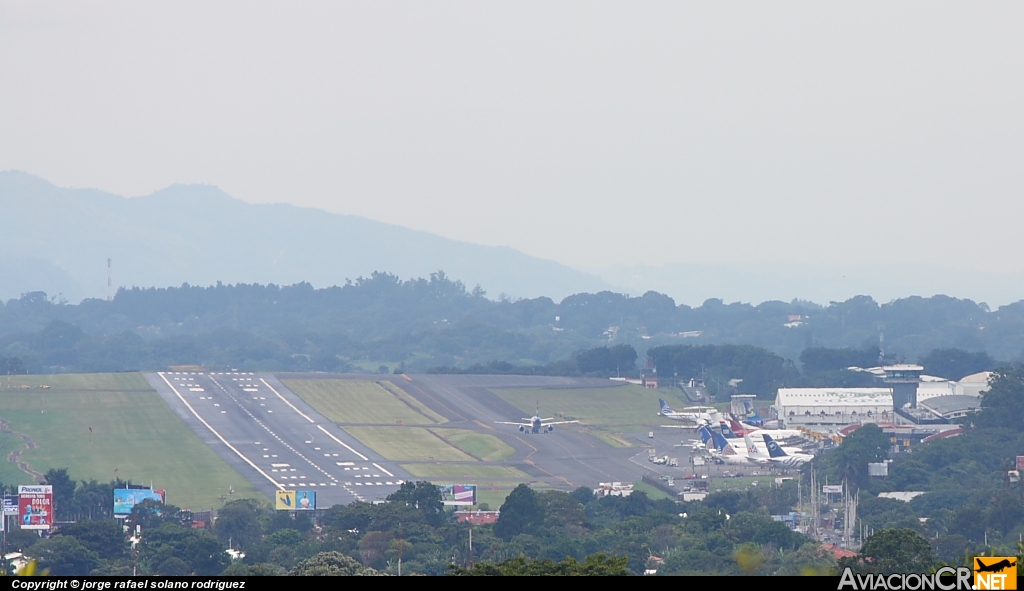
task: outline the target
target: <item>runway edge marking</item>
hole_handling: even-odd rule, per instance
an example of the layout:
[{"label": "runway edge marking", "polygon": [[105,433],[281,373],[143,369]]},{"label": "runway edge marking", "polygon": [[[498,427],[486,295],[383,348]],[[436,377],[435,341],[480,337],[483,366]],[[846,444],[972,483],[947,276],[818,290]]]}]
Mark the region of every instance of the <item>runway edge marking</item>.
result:
[{"label": "runway edge marking", "polygon": [[283,397],[280,393],[269,384],[265,379],[261,378],[261,381],[283,401],[291,408],[297,413],[303,417],[308,421],[315,424],[315,421],[297,408],[289,401]]},{"label": "runway edge marking", "polygon": [[316,425],[317,428],[326,434],[336,442],[343,446],[358,456],[364,461],[368,461],[367,457],[360,453],[350,446],[346,444],[328,431],[321,425]]},{"label": "runway edge marking", "polygon": [[199,415],[190,404],[186,401],[172,384],[168,381],[163,372],[158,372],[158,374],[179,399],[201,423],[205,426],[223,443],[237,455],[268,480],[280,489],[286,488],[257,466],[248,458],[233,446]]}]

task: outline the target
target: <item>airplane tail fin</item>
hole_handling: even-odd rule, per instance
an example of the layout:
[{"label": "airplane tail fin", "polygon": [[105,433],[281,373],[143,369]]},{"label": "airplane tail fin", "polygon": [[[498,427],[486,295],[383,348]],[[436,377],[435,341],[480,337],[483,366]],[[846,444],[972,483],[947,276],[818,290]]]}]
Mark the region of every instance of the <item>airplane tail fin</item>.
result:
[{"label": "airplane tail fin", "polygon": [[660,406],[660,410],[661,414],[664,414],[673,412],[671,408],[669,407],[664,399],[659,399]]},{"label": "airplane tail fin", "polygon": [[699,430],[702,442],[706,446],[708,442],[712,440],[712,434],[710,430],[705,426],[701,426]]},{"label": "airplane tail fin", "polygon": [[725,449],[728,443],[724,437],[720,433],[712,432],[712,440],[716,449],[720,452]]},{"label": "airplane tail fin", "polygon": [[764,433],[763,437],[769,453],[769,456],[773,458],[782,457],[786,457],[788,454],[768,435]]},{"label": "airplane tail fin", "polygon": [[732,439],[737,438],[737,434],[731,429],[729,425],[725,420],[720,423],[720,428],[724,437],[728,439]]},{"label": "airplane tail fin", "polygon": [[745,430],[741,424],[734,417],[730,415],[729,421],[730,427],[734,432],[738,434],[740,432]]},{"label": "airplane tail fin", "polygon": [[744,437],[744,441],[746,445],[748,454],[749,456],[753,456],[759,454],[750,435],[746,434]]}]

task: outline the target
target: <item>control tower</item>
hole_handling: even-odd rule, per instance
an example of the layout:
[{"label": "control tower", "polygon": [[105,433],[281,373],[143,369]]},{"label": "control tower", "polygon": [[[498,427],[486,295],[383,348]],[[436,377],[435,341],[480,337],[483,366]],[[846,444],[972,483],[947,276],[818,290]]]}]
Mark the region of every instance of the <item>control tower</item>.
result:
[{"label": "control tower", "polygon": [[921,374],[924,370],[923,366],[908,364],[895,365],[881,367],[885,374],[884,382],[891,387],[894,410],[898,411],[908,404],[911,409],[917,409],[917,392]]}]

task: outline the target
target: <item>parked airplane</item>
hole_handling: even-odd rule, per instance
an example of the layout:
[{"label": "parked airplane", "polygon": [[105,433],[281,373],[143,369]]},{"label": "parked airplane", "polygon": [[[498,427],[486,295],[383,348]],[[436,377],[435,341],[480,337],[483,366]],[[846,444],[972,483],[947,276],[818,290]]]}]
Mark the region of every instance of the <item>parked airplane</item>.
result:
[{"label": "parked airplane", "polygon": [[746,449],[736,449],[719,433],[713,431],[705,426],[700,427],[701,439],[711,443],[711,448],[722,461],[731,464],[749,464]]},{"label": "parked airplane", "polygon": [[764,439],[767,449],[767,456],[763,455],[754,444],[749,434],[744,438],[747,445],[748,457],[756,463],[769,463],[773,465],[780,465],[788,467],[798,467],[814,458],[812,455],[803,453],[788,453],[773,440],[770,435],[764,435]]},{"label": "parked airplane", "polygon": [[700,406],[684,408],[682,411],[674,411],[663,399],[659,399],[660,407],[659,415],[672,420],[687,422],[695,426],[703,424],[717,424],[712,422],[719,411],[713,407],[704,407]]},{"label": "parked airplane", "polygon": [[744,417],[742,422],[748,425],[761,428],[774,428],[779,426],[779,420],[772,420],[761,418],[749,401],[744,401]]},{"label": "parked airplane", "polygon": [[540,418],[539,403],[537,405],[537,414],[531,418],[523,418],[521,422],[496,422],[496,424],[514,425],[519,427],[519,432],[539,433],[552,432],[555,425],[575,423],[579,423],[579,420],[556,421],[552,418]]},{"label": "parked airplane", "polygon": [[748,434],[768,434],[778,441],[801,439],[807,439],[807,434],[799,430],[789,429],[762,429],[755,427],[748,427],[744,428],[742,424],[735,420],[735,418],[729,418],[729,433],[725,433],[726,428],[723,424],[723,433],[727,438],[734,437],[742,437]]}]

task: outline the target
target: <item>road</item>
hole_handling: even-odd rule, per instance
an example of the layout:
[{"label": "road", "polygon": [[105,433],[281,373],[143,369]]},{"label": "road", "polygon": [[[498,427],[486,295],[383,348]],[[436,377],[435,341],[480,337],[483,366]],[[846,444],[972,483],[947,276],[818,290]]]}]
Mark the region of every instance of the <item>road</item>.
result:
[{"label": "road", "polygon": [[272,375],[259,373],[158,372],[145,374],[146,379],[177,414],[199,437],[262,492],[273,498],[277,490],[315,491],[317,507],[322,508],[359,501],[382,500],[411,477],[396,465],[367,448],[317,412]]}]

